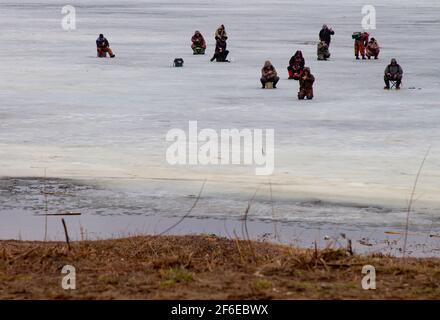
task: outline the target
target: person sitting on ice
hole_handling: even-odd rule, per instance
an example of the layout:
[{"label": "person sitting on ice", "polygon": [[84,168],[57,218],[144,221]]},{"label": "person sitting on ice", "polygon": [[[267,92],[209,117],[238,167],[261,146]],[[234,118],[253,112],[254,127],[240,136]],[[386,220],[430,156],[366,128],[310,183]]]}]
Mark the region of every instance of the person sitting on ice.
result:
[{"label": "person sitting on ice", "polygon": [[320,41],[317,46],[317,52],[318,60],[327,60],[329,57],[330,59],[330,54],[328,46],[324,41]]},{"label": "person sitting on ice", "polygon": [[192,42],[191,48],[192,48],[194,54],[205,54],[206,47],[206,43],[203,36],[199,31],[195,31],[194,35],[193,35],[191,40]]},{"label": "person sitting on ice", "polygon": [[324,41],[327,45],[329,48],[331,40],[331,36],[335,34],[335,32],[325,24],[324,24],[319,34],[320,41]]},{"label": "person sitting on ice", "polygon": [[354,51],[356,59],[356,60],[360,60],[359,55],[361,55],[363,60],[367,59],[366,58],[365,55],[365,51],[369,41],[369,34],[366,32],[357,32],[353,33],[352,37],[354,40]]},{"label": "person sitting on ice", "polygon": [[371,39],[368,43],[367,47],[366,48],[366,57],[367,55],[368,59],[371,59],[371,57],[374,57],[374,59],[378,59],[379,54],[380,52],[380,48],[375,38],[371,38]]},{"label": "person sitting on ice", "polygon": [[278,77],[277,72],[275,68],[270,61],[265,61],[265,63],[261,71],[262,76],[261,77],[260,82],[261,80],[262,88],[264,89],[266,88],[266,84],[269,82],[273,83],[273,88],[275,89],[278,82],[280,78]]},{"label": "person sitting on ice", "polygon": [[214,55],[211,59],[211,62],[215,60],[217,61],[215,62],[229,62],[227,59],[229,52],[226,48],[228,47],[224,38],[219,38],[216,43],[216,46]]},{"label": "person sitting on ice", "polygon": [[225,27],[222,23],[222,25],[218,27],[215,33],[215,39],[216,41],[220,39],[224,39],[226,41],[228,38],[227,34],[225,30]]},{"label": "person sitting on ice", "polygon": [[314,76],[311,73],[310,68],[306,67],[304,70],[303,74],[299,80],[300,86],[300,88],[298,94],[298,99],[303,100],[301,99],[305,99],[306,96],[308,100],[309,99],[313,99],[313,84],[315,80]]},{"label": "person sitting on ice", "polygon": [[106,54],[109,53],[110,57],[114,59],[115,55],[112,51],[109,44],[108,40],[105,38],[103,34],[100,34],[97,40],[96,41],[97,49],[97,53],[98,57],[106,57]]},{"label": "person sitting on ice", "polygon": [[396,90],[399,90],[403,74],[403,70],[399,64],[397,63],[396,59],[393,58],[390,63],[386,68],[384,72],[384,79],[386,87],[385,85],[384,90],[389,90],[390,88],[390,81],[396,81]]},{"label": "person sitting on ice", "polygon": [[302,53],[299,49],[291,58],[289,62],[289,66],[287,67],[289,78],[290,79],[300,80],[299,79],[302,74],[305,64],[305,61]]}]

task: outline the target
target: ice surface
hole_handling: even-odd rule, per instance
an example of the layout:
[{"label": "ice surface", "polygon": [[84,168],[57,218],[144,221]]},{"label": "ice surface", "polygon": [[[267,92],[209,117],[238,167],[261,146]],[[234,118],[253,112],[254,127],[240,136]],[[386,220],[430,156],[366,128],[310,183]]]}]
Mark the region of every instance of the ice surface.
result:
[{"label": "ice surface", "polygon": [[[440,47],[440,1],[368,1],[377,8],[377,29],[370,32],[380,43],[382,50],[379,61],[354,61],[351,33],[361,29],[363,1],[344,0],[333,3],[322,0],[286,1],[249,0],[203,1],[153,1],[77,0],[72,3],[77,9],[77,30],[66,32],[61,27],[63,1],[29,0],[25,2],[2,0],[0,11],[2,30],[0,36],[0,176],[42,176],[42,166],[54,177],[98,179],[122,178],[111,182],[129,193],[149,189],[156,179],[170,182],[155,189],[159,194],[174,195],[175,179],[185,182],[182,194],[197,194],[201,180],[208,178],[207,192],[213,194],[204,214],[235,211],[250,198],[257,185],[264,185],[262,194],[267,197],[267,185],[271,180],[274,196],[280,205],[278,212],[284,219],[335,222],[355,225],[365,223],[402,225],[405,215],[404,210],[419,166],[428,147],[432,146],[417,191],[413,224],[439,226],[440,148],[440,67],[437,57]],[[186,130],[189,120],[197,120],[200,128],[226,129],[233,128],[274,128],[276,141],[276,171],[272,177],[255,177],[253,167],[239,166],[205,167],[171,167],[165,161],[166,132],[174,127]],[[297,101],[298,83],[287,80],[286,65],[291,55],[298,49],[302,50],[316,80],[314,101]],[[208,62],[214,46],[213,33],[219,24],[225,24],[230,38],[228,44],[233,62],[229,64],[217,64]],[[403,89],[399,92],[383,92],[383,70],[393,56],[404,68]],[[316,62],[317,35],[323,22],[332,26],[336,33],[331,44],[332,59],[326,62]],[[261,66],[267,58],[272,61],[282,78],[276,90],[260,90],[259,79]],[[107,35],[117,59],[96,59],[94,41],[99,33]],[[204,33],[208,45],[207,56],[192,56],[189,39],[195,29]],[[343,204],[344,210],[324,210],[318,205],[304,211],[298,210],[297,203],[317,200],[327,204]],[[398,210],[385,219],[380,213],[356,209],[358,205]],[[174,57],[184,57],[185,68],[171,68]]]}]

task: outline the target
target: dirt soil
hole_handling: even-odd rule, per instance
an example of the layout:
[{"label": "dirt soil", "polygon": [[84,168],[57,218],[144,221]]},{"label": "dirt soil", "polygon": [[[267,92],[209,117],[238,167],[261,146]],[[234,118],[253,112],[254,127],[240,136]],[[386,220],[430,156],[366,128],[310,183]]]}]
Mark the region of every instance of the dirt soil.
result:
[{"label": "dirt soil", "polygon": [[[50,242],[0,241],[0,299],[440,299],[440,258],[398,258],[381,255],[355,255],[339,250],[305,250],[270,243],[241,241],[206,235],[194,236],[148,236],[98,241],[84,241],[71,243],[71,251],[64,242]],[[376,290],[362,290],[362,268],[367,264],[376,268]],[[76,268],[76,290],[66,290],[61,287],[63,276],[62,267],[70,264]]]}]

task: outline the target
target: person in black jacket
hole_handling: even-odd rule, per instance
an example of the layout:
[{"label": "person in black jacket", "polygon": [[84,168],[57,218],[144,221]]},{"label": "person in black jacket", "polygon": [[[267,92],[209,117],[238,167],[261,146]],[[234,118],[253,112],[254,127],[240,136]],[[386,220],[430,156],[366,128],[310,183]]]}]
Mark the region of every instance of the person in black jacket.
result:
[{"label": "person in black jacket", "polygon": [[228,62],[230,61],[226,60],[227,56],[228,56],[229,52],[226,48],[227,48],[226,40],[224,38],[220,38],[218,39],[217,39],[215,51],[214,55],[211,59],[211,62],[215,60],[217,61],[215,62]]},{"label": "person in black jacket", "polygon": [[325,42],[329,48],[330,45],[331,39],[331,36],[335,34],[335,32],[325,24],[324,24],[319,34],[319,36],[320,40]]},{"label": "person in black jacket", "polygon": [[106,53],[109,53],[110,57],[114,59],[115,55],[112,51],[109,44],[108,40],[105,38],[103,34],[100,34],[97,40],[96,41],[97,49],[97,53],[98,57],[106,57]]},{"label": "person in black jacket", "polygon": [[390,63],[386,68],[384,72],[384,80],[386,85],[383,89],[388,90],[390,89],[390,81],[396,81],[396,90],[399,90],[400,88],[401,83],[403,75],[403,70],[401,66],[397,63],[396,59],[393,58]]}]

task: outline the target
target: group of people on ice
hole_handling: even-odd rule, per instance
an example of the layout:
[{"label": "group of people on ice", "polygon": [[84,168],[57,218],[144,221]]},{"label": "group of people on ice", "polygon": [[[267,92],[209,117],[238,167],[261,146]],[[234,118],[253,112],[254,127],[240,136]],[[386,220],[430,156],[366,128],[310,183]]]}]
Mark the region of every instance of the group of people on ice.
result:
[{"label": "group of people on ice", "polygon": [[307,99],[313,99],[313,84],[315,80],[314,76],[311,73],[310,68],[305,67],[305,60],[303,56],[302,51],[298,50],[289,60],[289,64],[287,68],[288,72],[288,78],[290,79],[299,80],[300,88],[299,87],[298,98],[301,100],[307,97]]},{"label": "group of people on ice", "polygon": [[[354,52],[356,60],[360,60],[362,56],[362,60],[371,59],[372,57],[376,60],[378,59],[380,51],[379,45],[376,39],[374,38],[369,39],[369,34],[366,32],[356,32],[351,36],[354,40]],[[392,59],[390,64],[386,68],[384,72],[384,79],[385,85],[384,89],[389,91],[390,87],[390,81],[395,83],[396,90],[400,89],[403,73],[402,67],[397,63],[396,59]]]},{"label": "group of people on ice", "polygon": [[354,53],[357,60],[360,60],[360,55],[364,61],[366,58],[371,59],[371,57],[375,57],[373,58],[377,60],[380,52],[380,48],[378,42],[374,37],[369,40],[369,34],[366,32],[356,32],[351,36],[354,40]]},{"label": "group of people on ice", "polygon": [[[298,99],[313,99],[313,84],[315,80],[314,76],[311,73],[310,68],[305,67],[305,62],[301,51],[297,51],[294,56],[290,59],[288,69],[289,75],[289,79],[294,79],[299,81],[300,86],[298,94]],[[261,71],[261,79],[260,79],[263,89],[268,88],[275,88],[280,78],[279,77],[275,68],[270,61],[266,61]]]},{"label": "group of people on ice", "polygon": [[[216,30],[215,35],[216,45],[213,57],[212,56],[211,61],[224,62],[229,62],[227,59],[229,52],[227,49],[227,45],[226,41],[228,38],[224,25],[220,25]],[[205,54],[206,47],[206,43],[204,38],[200,31],[195,31],[195,32],[191,39],[192,44],[191,45],[192,50],[194,55]]]},{"label": "group of people on ice", "polygon": [[319,37],[320,41],[317,46],[317,52],[318,60],[325,60],[329,59],[331,55],[329,51],[329,49],[331,41],[331,36],[335,34],[335,32],[325,24],[322,27],[321,31],[319,33]]},{"label": "group of people on ice", "polygon": [[[306,67],[302,51],[298,50],[290,59],[287,69],[289,79],[298,80],[300,85],[298,95],[298,99],[313,99],[313,86],[315,79],[311,72],[310,68]],[[368,39],[370,35],[366,32],[356,32],[351,35],[354,40],[354,52],[356,60],[364,60],[373,58],[378,59],[380,51],[379,44],[375,38]],[[217,28],[214,36],[216,43],[214,54],[210,61],[224,62],[228,62],[227,57],[229,53],[226,42],[228,38],[224,25],[223,24]],[[319,42],[317,46],[317,60],[325,60],[329,59],[331,55],[329,50],[331,42],[331,38],[335,33],[331,28],[324,24],[319,33]],[[390,89],[391,81],[395,85],[397,90],[400,89],[403,73],[401,66],[397,63],[396,59],[392,59],[390,64],[386,68],[384,74],[385,89]],[[274,66],[270,61],[265,61],[261,71],[261,80],[262,88],[275,88],[280,79]],[[191,39],[191,46],[194,55],[204,55],[206,50],[206,42],[199,30],[195,32]],[[111,49],[108,40],[101,33],[96,41],[98,57],[106,57],[107,53],[114,59],[115,55]]]}]

